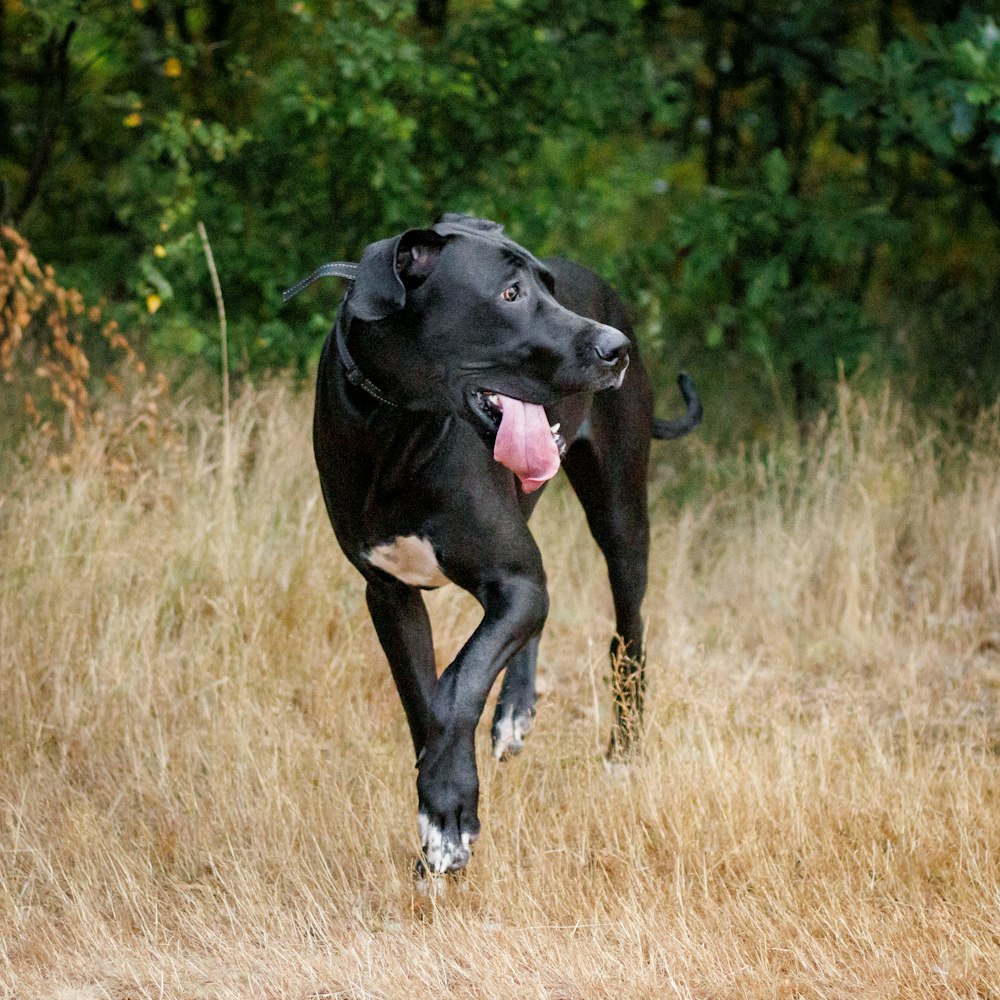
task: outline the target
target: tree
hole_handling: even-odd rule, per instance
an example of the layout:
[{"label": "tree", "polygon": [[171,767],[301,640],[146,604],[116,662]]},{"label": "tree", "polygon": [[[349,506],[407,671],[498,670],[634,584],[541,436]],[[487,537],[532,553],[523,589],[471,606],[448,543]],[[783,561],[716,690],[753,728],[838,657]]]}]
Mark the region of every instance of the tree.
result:
[{"label": "tree", "polygon": [[[134,0],[128,8],[86,0],[24,0],[3,8],[0,112],[6,215],[19,220],[41,253],[148,336],[158,352],[215,360],[214,306],[194,228],[199,218],[208,224],[232,320],[232,359],[237,368],[306,365],[321,340],[335,302],[318,292],[281,311],[279,291],[324,259],[357,257],[366,243],[451,209],[495,216],[534,250],[572,255],[608,275],[666,329],[678,351],[758,380],[771,408],[793,415],[803,429],[838,369],[867,357],[880,368],[907,371],[919,389],[964,393],[974,404],[994,393],[997,349],[989,319],[998,304],[1000,32],[986,12],[941,0],[868,0],[845,6],[818,0],[650,0],[636,5],[588,0],[394,3],[387,0],[281,0],[275,5],[209,0]],[[653,349],[667,343],[644,321]]]}]

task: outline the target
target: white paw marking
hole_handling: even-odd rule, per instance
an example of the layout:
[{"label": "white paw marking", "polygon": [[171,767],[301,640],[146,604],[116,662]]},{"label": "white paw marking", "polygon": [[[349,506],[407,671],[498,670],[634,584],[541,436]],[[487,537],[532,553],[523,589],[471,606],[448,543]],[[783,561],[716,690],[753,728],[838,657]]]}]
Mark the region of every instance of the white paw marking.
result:
[{"label": "white paw marking", "polygon": [[606,776],[613,781],[623,784],[629,781],[634,772],[634,768],[631,763],[622,761],[613,761],[605,758],[603,762]]},{"label": "white paw marking", "polygon": [[509,755],[519,753],[523,748],[524,740],[534,726],[534,718],[528,713],[513,714],[513,707],[509,707],[496,723],[493,732],[493,751],[496,758],[502,760]]},{"label": "white paw marking", "polygon": [[413,535],[409,536],[397,536],[393,541],[379,544],[363,556],[371,564],[411,586],[430,587],[441,586],[450,582],[442,572],[432,545],[429,539]]},{"label": "white paw marking", "polygon": [[423,811],[418,816],[418,823],[423,851],[431,874],[442,874],[461,869],[470,860],[472,839],[467,831],[460,834],[460,844],[447,838],[439,826],[431,820]]}]

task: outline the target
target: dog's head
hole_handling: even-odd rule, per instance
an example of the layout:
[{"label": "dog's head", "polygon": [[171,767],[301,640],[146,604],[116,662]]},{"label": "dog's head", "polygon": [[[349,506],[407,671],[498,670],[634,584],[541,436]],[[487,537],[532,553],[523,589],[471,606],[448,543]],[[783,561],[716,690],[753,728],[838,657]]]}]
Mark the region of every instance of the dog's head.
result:
[{"label": "dog's head", "polygon": [[[473,425],[503,463],[511,450],[547,452],[525,460],[525,468],[537,471],[552,458],[551,448],[542,441],[543,407],[571,394],[621,386],[628,363],[629,341],[622,332],[572,312],[556,300],[553,274],[531,253],[504,235],[502,227],[488,220],[449,214],[429,229],[414,229],[366,247],[344,306],[351,352],[366,375],[406,409],[455,412]],[[527,488],[534,477],[521,477]]]}]

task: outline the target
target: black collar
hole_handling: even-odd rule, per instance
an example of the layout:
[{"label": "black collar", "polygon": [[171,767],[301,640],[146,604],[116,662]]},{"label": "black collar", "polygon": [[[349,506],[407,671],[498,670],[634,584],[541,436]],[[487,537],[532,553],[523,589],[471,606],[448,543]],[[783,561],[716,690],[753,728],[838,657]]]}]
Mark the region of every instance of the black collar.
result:
[{"label": "black collar", "polygon": [[[350,353],[346,341],[346,335],[349,322],[342,308],[335,324],[334,331],[338,357],[345,370],[345,375],[351,384],[362,389],[381,404],[397,408],[399,405],[388,398],[376,385],[363,375]],[[309,276],[303,279],[282,293],[283,303],[287,303],[290,299],[322,277],[332,276],[344,278],[353,281],[356,275],[358,264],[346,262],[332,262],[320,266]]]},{"label": "black collar", "polygon": [[346,341],[346,332],[350,324],[350,320],[345,314],[343,307],[335,324],[334,333],[339,359],[344,368],[347,380],[353,385],[362,389],[380,403],[391,407],[398,408],[398,404],[389,399],[373,382],[363,375],[350,353]]}]

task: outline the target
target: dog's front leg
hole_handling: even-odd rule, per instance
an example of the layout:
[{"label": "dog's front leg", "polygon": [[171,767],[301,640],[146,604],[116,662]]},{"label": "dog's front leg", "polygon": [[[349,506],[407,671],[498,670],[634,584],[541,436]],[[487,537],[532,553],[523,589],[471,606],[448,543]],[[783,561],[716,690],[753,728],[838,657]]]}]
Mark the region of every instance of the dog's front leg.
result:
[{"label": "dog's front leg", "polygon": [[479,786],[475,756],[475,730],[494,682],[511,657],[541,632],[548,611],[548,598],[543,577],[512,575],[480,585],[475,592],[484,609],[484,618],[452,664],[440,676],[431,701],[431,731],[419,764],[418,786],[420,831],[424,856],[431,872],[440,873],[460,870],[469,861],[471,845],[478,836],[480,828],[477,812]]},{"label": "dog's front leg", "polygon": [[436,681],[436,673],[430,621],[419,589],[392,580],[368,583],[366,594],[369,611],[379,639],[387,658],[408,721],[415,752],[419,756],[426,745],[430,718],[430,704]]}]

